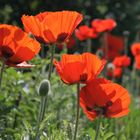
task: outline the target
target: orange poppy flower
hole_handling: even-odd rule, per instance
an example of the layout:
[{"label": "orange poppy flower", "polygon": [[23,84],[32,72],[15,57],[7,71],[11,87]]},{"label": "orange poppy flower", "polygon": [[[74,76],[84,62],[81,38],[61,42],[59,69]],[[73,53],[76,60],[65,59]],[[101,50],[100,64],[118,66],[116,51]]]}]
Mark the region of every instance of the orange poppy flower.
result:
[{"label": "orange poppy flower", "polygon": [[[0,57],[7,65],[11,66],[15,66],[21,63],[23,64],[22,62],[27,61],[31,60],[39,51],[40,49],[40,45],[37,41],[33,39],[28,37],[28,34],[24,32],[19,28],[18,27],[4,24],[0,24]],[[27,67],[27,62],[26,65]],[[28,66],[29,68],[29,65]]]},{"label": "orange poppy flower", "polygon": [[66,55],[62,55],[62,59],[61,62],[54,61],[54,65],[56,66],[56,69],[63,82],[67,83],[65,84],[69,84],[82,83],[86,83],[93,79],[94,78],[100,73],[103,68],[105,64],[105,60],[100,60],[97,56],[90,53],[85,53],[81,55],[70,55],[64,54]]},{"label": "orange poppy flower", "polygon": [[135,68],[139,70],[140,70],[140,55],[137,55],[135,58]]},{"label": "orange poppy flower", "polygon": [[97,33],[105,32],[106,31],[110,31],[114,28],[115,28],[117,24],[116,23],[113,19],[96,19],[92,21],[91,24],[93,28],[94,28]]},{"label": "orange poppy flower", "polygon": [[27,32],[31,32],[39,41],[42,41],[46,43],[61,43],[66,41],[71,35],[77,26],[81,21],[82,19],[82,15],[76,12],[72,11],[60,11],[58,12],[47,12],[41,13],[35,16],[27,16],[23,15],[22,18],[21,17],[25,29]]},{"label": "orange poppy flower", "polygon": [[80,105],[82,108],[87,117],[91,120],[93,120],[100,115],[101,115],[108,118],[116,118],[124,116],[128,114],[129,112],[130,97],[127,90],[121,86],[108,80],[101,78],[99,79],[95,79],[82,88],[80,92]]},{"label": "orange poppy flower", "polygon": [[75,30],[75,34],[78,39],[82,41],[87,39],[90,38],[96,38],[97,36],[97,35],[93,29],[85,25],[81,26],[80,25],[79,29],[77,29]]},{"label": "orange poppy flower", "polygon": [[132,54],[135,56],[140,55],[140,43],[134,43],[133,45],[132,43],[131,50]]},{"label": "orange poppy flower", "polygon": [[114,59],[113,64],[117,67],[128,67],[129,66],[131,61],[130,57],[129,57],[125,55],[121,56],[119,56]]},{"label": "orange poppy flower", "polygon": [[113,77],[116,78],[121,78],[123,71],[121,67],[115,67],[113,71]]}]

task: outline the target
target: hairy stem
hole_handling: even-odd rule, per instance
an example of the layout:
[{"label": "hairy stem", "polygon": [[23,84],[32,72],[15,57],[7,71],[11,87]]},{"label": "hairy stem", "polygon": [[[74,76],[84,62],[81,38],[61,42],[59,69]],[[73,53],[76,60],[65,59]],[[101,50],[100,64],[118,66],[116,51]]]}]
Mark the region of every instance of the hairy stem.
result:
[{"label": "hairy stem", "polygon": [[5,68],[5,61],[2,61],[2,64],[0,72],[0,90],[1,88],[2,80],[4,68]]},{"label": "hairy stem", "polygon": [[36,134],[35,139],[35,140],[39,140],[39,135],[40,137],[39,132],[40,124],[42,120],[42,113],[44,104],[43,99],[43,97],[41,97],[41,100],[39,114],[37,124]]},{"label": "hairy stem", "polygon": [[93,140],[98,140],[99,133],[100,129],[101,118],[101,114],[99,114],[98,123],[97,122],[96,132],[95,139]]},{"label": "hairy stem", "polygon": [[[42,97],[41,100],[40,108],[38,120],[37,125],[36,136],[35,140],[39,140],[40,138],[39,130],[40,126],[40,123],[43,121],[45,114],[46,107],[48,94],[46,94],[45,97]],[[54,46],[50,46],[51,54],[50,62],[49,67],[48,76],[48,80],[50,80],[53,66],[53,62],[55,50],[55,46],[53,45]]]},{"label": "hairy stem", "polygon": [[79,100],[80,96],[79,98],[80,86],[80,84],[78,82],[77,87],[77,107],[76,120],[74,133],[73,140],[76,140],[77,131],[78,127],[79,119],[79,114],[80,110],[79,112],[80,107],[79,109],[80,98]]},{"label": "hairy stem", "polygon": [[[18,96],[18,97],[15,101],[16,108],[18,109],[18,107],[19,107],[22,96],[20,92]],[[17,124],[18,114],[16,112],[14,119],[13,125],[13,129],[15,129]]]},{"label": "hairy stem", "polygon": [[50,47],[51,51],[51,55],[49,69],[48,76],[48,80],[50,80],[53,66],[53,62],[55,50],[55,46],[54,45]]}]

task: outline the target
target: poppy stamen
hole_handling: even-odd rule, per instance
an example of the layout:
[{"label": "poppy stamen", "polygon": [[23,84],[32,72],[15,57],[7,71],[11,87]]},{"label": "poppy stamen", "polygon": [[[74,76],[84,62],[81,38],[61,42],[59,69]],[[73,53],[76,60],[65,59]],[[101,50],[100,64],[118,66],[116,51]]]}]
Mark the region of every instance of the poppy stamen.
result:
[{"label": "poppy stamen", "polygon": [[108,107],[112,106],[113,102],[112,101],[108,101],[106,104],[107,108]]},{"label": "poppy stamen", "polygon": [[6,59],[12,57],[14,54],[12,50],[11,48],[10,50],[10,48],[6,46],[2,46],[0,50],[2,54],[2,56]]},{"label": "poppy stamen", "polygon": [[80,75],[80,80],[81,82],[85,82],[87,79],[88,75],[85,73]]},{"label": "poppy stamen", "polygon": [[57,40],[60,44],[61,43],[64,42],[67,37],[68,37],[68,33],[62,33],[58,35]]},{"label": "poppy stamen", "polygon": [[86,106],[86,109],[91,112],[92,110],[93,112],[93,108]]}]

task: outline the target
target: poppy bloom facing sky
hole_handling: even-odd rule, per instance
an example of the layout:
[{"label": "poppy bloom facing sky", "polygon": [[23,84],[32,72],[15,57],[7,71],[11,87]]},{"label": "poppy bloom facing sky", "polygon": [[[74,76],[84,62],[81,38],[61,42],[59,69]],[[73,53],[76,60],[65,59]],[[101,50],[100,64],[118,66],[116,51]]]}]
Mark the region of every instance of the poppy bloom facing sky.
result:
[{"label": "poppy bloom facing sky", "polygon": [[117,67],[128,67],[129,66],[131,61],[130,57],[129,57],[125,55],[121,56],[119,56],[114,59],[113,64]]},{"label": "poppy bloom facing sky", "polygon": [[[24,32],[19,28],[18,27],[4,24],[0,24],[0,57],[6,64],[10,66],[14,66],[19,67],[17,66],[21,63],[23,67],[30,67],[26,62],[26,65],[27,66],[23,66],[23,64],[25,64],[25,62],[23,61],[28,61],[30,60],[39,52],[40,48],[40,44],[35,40],[29,37],[28,38],[28,34]],[[21,65],[20,66],[21,68]]]},{"label": "poppy bloom facing sky", "polygon": [[94,28],[96,32],[99,33],[107,31],[111,31],[112,29],[116,27],[117,24],[116,23],[113,19],[94,19],[91,23],[91,24],[93,28],[93,30]]},{"label": "poppy bloom facing sky", "polygon": [[62,59],[61,62],[54,60],[54,64],[56,67],[56,69],[63,82],[67,83],[65,84],[69,84],[82,83],[86,83],[93,79],[97,77],[97,76],[102,70],[105,64],[105,60],[100,60],[97,56],[90,53],[85,53],[81,55],[68,55],[66,54],[62,55]]},{"label": "poppy bloom facing sky", "polygon": [[101,115],[108,118],[116,118],[124,116],[128,114],[129,112],[130,97],[127,90],[121,86],[117,84],[102,78],[98,78],[100,79],[95,79],[92,81],[91,81],[85,86],[81,89],[80,94],[80,105],[82,108],[87,117],[91,120],[93,120],[100,115]]},{"label": "poppy bloom facing sky", "polygon": [[131,50],[132,54],[135,56],[140,55],[140,43],[134,43],[133,45],[132,43]]},{"label": "poppy bloom facing sky", "polygon": [[75,30],[75,34],[78,39],[82,41],[87,39],[90,38],[96,38],[97,36],[97,34],[96,34],[94,29],[91,28],[86,25],[83,25],[79,27],[80,28]]},{"label": "poppy bloom facing sky", "polygon": [[56,12],[44,12],[39,14],[35,16],[29,16],[23,15],[22,18],[21,17],[25,29],[27,32],[31,32],[37,39],[38,40],[42,42],[49,43],[61,43],[66,41],[71,35],[77,26],[81,21],[83,19],[82,15],[77,12],[73,11],[60,11]]}]

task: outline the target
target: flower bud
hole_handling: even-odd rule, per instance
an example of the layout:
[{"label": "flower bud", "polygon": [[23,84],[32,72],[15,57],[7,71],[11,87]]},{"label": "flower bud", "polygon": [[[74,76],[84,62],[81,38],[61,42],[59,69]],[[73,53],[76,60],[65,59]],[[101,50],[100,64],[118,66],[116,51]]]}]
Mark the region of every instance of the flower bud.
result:
[{"label": "flower bud", "polygon": [[39,95],[42,96],[46,96],[48,93],[50,89],[50,84],[49,80],[45,79],[41,81],[39,88]]}]

